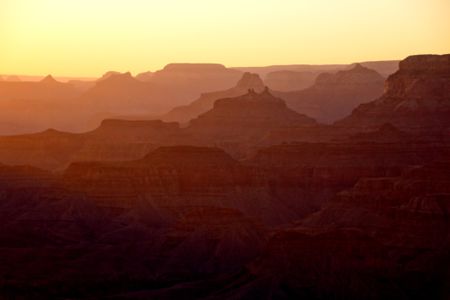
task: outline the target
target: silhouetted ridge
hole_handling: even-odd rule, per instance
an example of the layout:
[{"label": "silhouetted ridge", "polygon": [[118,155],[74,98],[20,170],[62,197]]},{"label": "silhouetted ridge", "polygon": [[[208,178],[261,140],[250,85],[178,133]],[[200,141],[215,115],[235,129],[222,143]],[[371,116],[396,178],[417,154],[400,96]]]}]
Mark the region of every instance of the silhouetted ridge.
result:
[{"label": "silhouetted ridge", "polygon": [[238,104],[251,103],[256,103],[264,105],[271,104],[276,104],[281,106],[286,107],[285,101],[272,95],[266,86],[261,93],[257,93],[253,88],[250,88],[246,94],[236,98],[229,98],[221,99],[217,100],[214,104],[214,108],[220,107],[226,105],[235,105],[237,101],[241,102]]}]

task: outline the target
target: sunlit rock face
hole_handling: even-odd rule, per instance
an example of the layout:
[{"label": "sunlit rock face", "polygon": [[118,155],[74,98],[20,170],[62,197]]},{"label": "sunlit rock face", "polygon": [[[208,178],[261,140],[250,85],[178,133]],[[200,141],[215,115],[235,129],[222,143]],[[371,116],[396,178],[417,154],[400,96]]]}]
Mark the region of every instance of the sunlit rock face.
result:
[{"label": "sunlit rock face", "polygon": [[352,115],[336,123],[340,126],[355,127],[363,129],[375,127],[388,122],[402,129],[413,131],[442,131],[449,127],[450,99],[450,55],[429,55],[411,56],[400,62],[400,69],[387,79],[384,95],[376,100],[360,106],[353,111]]}]

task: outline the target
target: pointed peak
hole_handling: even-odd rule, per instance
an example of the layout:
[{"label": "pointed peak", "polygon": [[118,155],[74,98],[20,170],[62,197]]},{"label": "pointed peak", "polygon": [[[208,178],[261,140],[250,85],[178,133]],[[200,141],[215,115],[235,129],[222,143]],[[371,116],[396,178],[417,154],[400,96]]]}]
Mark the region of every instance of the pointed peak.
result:
[{"label": "pointed peak", "polygon": [[272,94],[270,92],[270,90],[268,86],[265,86],[263,91],[262,94],[271,95],[272,96]]},{"label": "pointed peak", "polygon": [[55,80],[53,76],[49,74],[50,75],[48,75],[40,81],[43,83],[55,83],[59,82]]},{"label": "pointed peak", "polygon": [[369,69],[363,66],[363,65],[359,63],[355,63],[349,70],[350,71],[365,71],[369,70]]}]

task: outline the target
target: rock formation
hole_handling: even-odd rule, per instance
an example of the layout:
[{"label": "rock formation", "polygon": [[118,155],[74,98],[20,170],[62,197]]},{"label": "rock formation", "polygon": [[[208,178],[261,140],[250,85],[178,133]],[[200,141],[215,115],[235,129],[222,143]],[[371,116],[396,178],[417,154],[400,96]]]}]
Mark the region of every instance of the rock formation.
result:
[{"label": "rock formation", "polygon": [[[290,109],[267,88],[260,92],[251,90],[244,94],[216,100],[211,109],[193,120],[187,128],[161,121],[105,119],[96,129],[80,134],[63,132],[53,129],[34,134],[0,137],[0,294],[5,298],[36,298],[51,299],[84,298],[157,299],[266,299],[449,299],[450,207],[450,143],[446,118],[448,56],[412,56],[400,64],[400,71],[389,78],[384,96],[335,125],[317,125],[315,121]],[[132,92],[153,83],[138,81],[129,74],[115,75],[97,83],[97,89],[106,84],[108,93],[115,87]],[[357,66],[352,70],[322,76],[316,81],[328,87],[339,85],[351,78],[365,85],[366,76],[354,77],[357,72],[368,73],[363,67]],[[170,75],[203,72],[225,72],[222,66],[197,66],[178,65],[166,67]],[[251,85],[263,87],[258,76],[246,74],[235,89],[243,89]],[[428,121],[418,131],[411,127],[414,121]],[[50,77],[39,85],[59,85]]]},{"label": "rock formation", "polygon": [[274,128],[294,126],[308,126],[315,125],[315,121],[307,116],[299,114],[288,108],[283,100],[273,96],[267,88],[261,94],[251,90],[246,94],[239,97],[220,99],[214,102],[214,107],[209,111],[192,120],[189,125],[188,130],[196,134],[207,137],[207,139],[228,140],[249,140],[262,137],[267,131]]},{"label": "rock formation", "polygon": [[400,62],[400,69],[388,78],[383,96],[372,102],[361,105],[353,111],[350,116],[336,123],[338,126],[355,127],[362,130],[376,127],[384,123],[390,123],[401,129],[412,131],[441,131],[450,126],[449,120],[450,108],[450,55],[427,55],[411,56]]},{"label": "rock formation", "polygon": [[246,94],[250,88],[258,92],[262,92],[265,86],[263,82],[257,74],[245,73],[233,88],[222,91],[201,94],[200,98],[185,106],[176,107],[166,114],[162,116],[161,120],[168,121],[174,121],[182,123],[186,123],[213,108],[214,102],[219,99],[237,97]]}]

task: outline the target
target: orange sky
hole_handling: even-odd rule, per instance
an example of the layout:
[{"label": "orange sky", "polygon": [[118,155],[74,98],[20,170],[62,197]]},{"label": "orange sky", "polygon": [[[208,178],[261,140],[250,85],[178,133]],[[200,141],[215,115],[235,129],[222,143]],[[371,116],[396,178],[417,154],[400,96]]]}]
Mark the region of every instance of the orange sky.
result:
[{"label": "orange sky", "polygon": [[0,0],[0,74],[25,74],[36,75],[47,74],[81,76],[97,76],[108,70],[139,72],[158,69],[170,62],[216,62],[231,66],[256,66],[278,64],[311,63],[345,63],[368,60],[399,59],[411,54],[428,53],[450,53],[450,0],[380,0],[374,1],[352,0],[118,0]]}]

